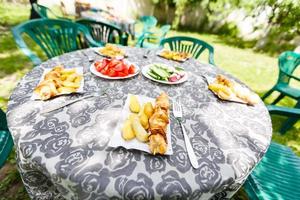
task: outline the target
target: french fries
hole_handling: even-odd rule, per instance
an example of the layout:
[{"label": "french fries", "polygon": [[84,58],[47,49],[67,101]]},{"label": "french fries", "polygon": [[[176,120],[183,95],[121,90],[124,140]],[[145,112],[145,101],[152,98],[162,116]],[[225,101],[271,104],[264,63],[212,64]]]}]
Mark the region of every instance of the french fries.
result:
[{"label": "french fries", "polygon": [[168,59],[178,61],[183,61],[191,57],[191,55],[187,53],[183,52],[178,52],[166,50],[163,50],[160,54],[160,56],[165,58]]},{"label": "french fries", "polygon": [[80,86],[81,81],[83,77],[79,74],[77,73],[75,68],[71,69],[66,69],[62,66],[56,66],[49,72],[45,75],[43,81],[35,88],[34,92],[38,95],[39,95],[42,100],[46,100],[58,95],[72,93],[77,91]]},{"label": "french fries", "polygon": [[104,48],[102,48],[99,52],[102,54],[111,58],[115,58],[119,56],[125,56],[125,52],[121,49],[115,45],[111,44],[107,43],[109,44],[106,44]]}]

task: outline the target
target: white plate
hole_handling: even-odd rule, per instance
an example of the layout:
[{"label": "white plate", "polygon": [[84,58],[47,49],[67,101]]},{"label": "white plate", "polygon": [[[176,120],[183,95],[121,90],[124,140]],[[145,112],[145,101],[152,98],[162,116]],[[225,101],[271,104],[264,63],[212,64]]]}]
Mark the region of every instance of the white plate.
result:
[{"label": "white plate", "polygon": [[[121,130],[125,120],[126,120],[131,113],[130,109],[129,108],[129,103],[130,95],[132,94],[128,94],[125,104],[121,113],[120,119],[119,120],[108,145],[108,146],[115,147],[123,147],[127,149],[135,149],[150,153],[151,154],[149,147],[147,143],[143,143],[139,141],[135,138],[129,141],[125,141],[122,137],[122,133]],[[168,144],[167,149],[165,155],[172,155],[173,153],[171,142],[171,135],[170,122],[167,127],[167,140]],[[142,105],[147,102],[151,102],[154,106],[155,102],[155,99],[144,96],[136,95],[138,99],[140,104]]]},{"label": "white plate", "polygon": [[180,80],[176,82],[172,82],[160,80],[158,80],[152,77],[148,74],[149,70],[149,68],[154,64],[149,64],[151,65],[144,66],[142,69],[142,74],[147,78],[160,83],[172,85],[179,84],[184,82],[187,81],[188,77],[188,75],[186,71],[185,72],[185,76],[183,76]]},{"label": "white plate", "polygon": [[[76,73],[82,76],[81,82],[80,83],[80,87],[76,90],[77,91],[72,93],[83,93],[84,91],[83,92],[84,83],[83,68],[81,67],[75,67]],[[51,68],[46,68],[43,73],[41,78],[37,86],[44,80],[44,76],[53,69]],[[33,91],[33,95],[31,97],[32,100],[41,100],[40,96],[34,92]],[[68,94],[72,94],[70,93],[64,93],[62,94],[57,94],[56,96],[64,95]],[[74,69],[72,68],[64,68],[67,69]]]},{"label": "white plate", "polygon": [[98,48],[93,48],[94,52],[104,57],[117,59],[120,60],[128,56],[124,55],[126,56],[121,56],[111,57],[107,55],[102,54],[102,53],[99,51],[105,47],[100,47]]},{"label": "white plate", "polygon": [[95,75],[102,78],[112,80],[117,80],[130,78],[136,76],[138,73],[139,75],[140,68],[136,65],[132,63],[126,62],[124,63],[129,64],[133,64],[135,68],[136,72],[133,74],[131,74],[125,77],[111,77],[103,74],[97,71],[94,65],[95,63],[95,62],[91,64],[90,67],[90,71]]}]

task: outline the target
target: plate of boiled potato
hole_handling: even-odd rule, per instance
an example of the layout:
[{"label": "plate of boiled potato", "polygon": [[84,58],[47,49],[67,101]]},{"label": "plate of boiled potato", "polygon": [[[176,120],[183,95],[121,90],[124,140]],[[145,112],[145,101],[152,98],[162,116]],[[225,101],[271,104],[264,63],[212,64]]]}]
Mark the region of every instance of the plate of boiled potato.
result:
[{"label": "plate of boiled potato", "polygon": [[149,141],[149,138],[151,135],[149,124],[149,118],[153,115],[155,111],[156,99],[144,96],[138,95],[128,94],[125,104],[122,110],[120,119],[119,120],[108,145],[108,146],[113,147],[123,147],[127,149],[135,149],[150,153],[154,155],[158,154],[165,155],[172,155],[173,153],[171,142],[171,131],[170,127],[169,118],[165,124],[166,135],[165,136],[166,144],[166,148],[160,152],[157,150],[153,151],[153,147],[151,150],[151,138]]}]

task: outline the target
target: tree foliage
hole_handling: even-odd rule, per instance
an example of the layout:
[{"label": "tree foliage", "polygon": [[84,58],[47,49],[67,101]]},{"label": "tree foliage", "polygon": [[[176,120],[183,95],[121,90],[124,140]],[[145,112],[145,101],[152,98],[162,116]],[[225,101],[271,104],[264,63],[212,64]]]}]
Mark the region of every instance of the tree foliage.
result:
[{"label": "tree foliage", "polygon": [[[172,23],[172,27],[176,29],[180,27],[180,20],[188,6],[194,6],[201,7],[206,13],[206,28],[202,28],[199,30],[214,30],[214,25],[224,21],[224,20],[233,10],[243,10],[248,17],[258,18],[262,12],[267,12],[267,24],[262,27],[255,27],[255,30],[260,29],[264,29],[264,34],[260,39],[259,37],[256,47],[263,49],[273,45],[274,47],[278,46],[278,49],[273,49],[276,51],[284,50],[300,44],[295,44],[298,42],[291,40],[300,35],[300,0],[152,0],[155,4],[162,3],[166,5],[175,7],[175,17]],[[218,27],[219,33],[223,33],[225,29],[229,29],[225,31],[225,32],[232,36],[238,33],[234,27],[225,23],[223,27]]]}]

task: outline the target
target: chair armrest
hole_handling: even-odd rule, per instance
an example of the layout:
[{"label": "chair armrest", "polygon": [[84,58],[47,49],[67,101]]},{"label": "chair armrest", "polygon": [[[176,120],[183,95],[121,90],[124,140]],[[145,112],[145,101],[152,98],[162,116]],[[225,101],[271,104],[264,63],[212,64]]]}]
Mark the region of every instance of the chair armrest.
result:
[{"label": "chair armrest", "polygon": [[296,80],[299,81],[300,81],[300,78],[297,77],[287,73],[283,71],[280,71],[291,78]]},{"label": "chair armrest", "polygon": [[136,46],[141,47],[143,47],[144,40],[147,39],[160,39],[152,34],[154,34],[155,33],[148,31],[144,32],[143,32],[141,36],[138,37],[137,41]]},{"label": "chair armrest", "polygon": [[104,43],[102,42],[98,42],[93,39],[90,33],[87,28],[80,24],[78,24],[79,29],[84,35],[84,36],[86,39],[88,43],[89,47],[103,47],[104,45]]},{"label": "chair armrest", "polygon": [[144,39],[158,39],[160,38],[154,35],[146,35]]},{"label": "chair armrest", "polygon": [[20,47],[20,48],[26,56],[28,56],[32,62],[33,62],[34,66],[40,65],[42,63],[41,59],[37,56],[31,51],[26,47]]},{"label": "chair armrest", "polygon": [[274,114],[281,115],[289,117],[300,117],[300,109],[298,108],[294,108],[284,107],[272,105],[268,105],[267,108],[270,114]]},{"label": "chair armrest", "polygon": [[16,27],[12,29],[12,32],[15,39],[17,45],[26,56],[29,57],[32,62],[33,62],[34,66],[36,66],[42,63],[41,59],[36,55],[29,49],[24,41],[21,36],[21,32],[18,29],[18,27]]}]

